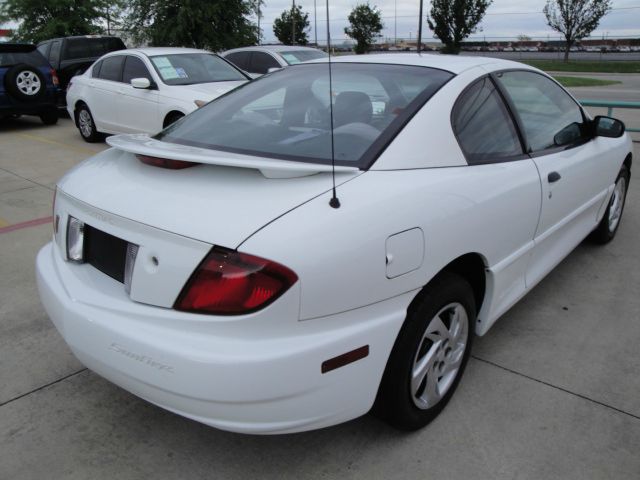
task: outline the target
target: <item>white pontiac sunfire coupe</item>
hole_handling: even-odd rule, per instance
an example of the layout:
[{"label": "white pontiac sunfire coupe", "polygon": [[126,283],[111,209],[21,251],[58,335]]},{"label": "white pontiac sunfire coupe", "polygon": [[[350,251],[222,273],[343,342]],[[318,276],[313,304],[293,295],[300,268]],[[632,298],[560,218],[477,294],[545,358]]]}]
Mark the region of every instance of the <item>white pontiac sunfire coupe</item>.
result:
[{"label": "white pontiac sunfire coupe", "polygon": [[[619,226],[630,178],[631,143],[621,122],[604,116],[592,119],[571,96],[549,76],[529,66],[497,59],[405,54],[336,58],[332,65],[331,90],[327,60],[293,66],[244,85],[187,116],[156,135],[120,135],[107,139],[112,148],[77,165],[59,181],[54,206],[54,239],[37,254],[37,278],[42,301],[53,322],[79,360],[106,379],[163,408],[225,430],[265,434],[302,431],[340,423],[372,411],[399,428],[410,430],[427,425],[449,401],[462,375],[475,335],[481,335],[588,235],[601,244],[613,238]],[[332,160],[335,164],[335,199],[332,187]]]}]

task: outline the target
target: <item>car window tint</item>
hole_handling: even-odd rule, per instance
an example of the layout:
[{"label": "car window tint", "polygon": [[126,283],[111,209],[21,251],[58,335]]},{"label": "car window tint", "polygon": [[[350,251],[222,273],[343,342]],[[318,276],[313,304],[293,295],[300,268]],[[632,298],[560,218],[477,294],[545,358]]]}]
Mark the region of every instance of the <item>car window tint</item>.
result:
[{"label": "car window tint", "polygon": [[267,73],[269,68],[280,68],[280,64],[270,55],[262,52],[258,52],[254,51],[251,56],[250,65],[248,71],[252,73],[265,74]]},{"label": "car window tint", "polygon": [[510,97],[520,118],[531,151],[535,152],[567,144],[573,143],[581,138],[581,126],[584,121],[580,107],[565,91],[554,82],[544,76],[533,72],[511,71],[498,74],[498,78]]},{"label": "car window tint", "polygon": [[82,37],[80,38],[72,38],[67,40],[64,58],[67,59],[74,59],[95,57],[99,57],[107,53],[125,48],[123,42],[118,38],[90,38]]},{"label": "car window tint", "polygon": [[48,58],[50,47],[51,49],[51,43],[45,43],[37,47],[38,51],[46,58]]},{"label": "car window tint", "polygon": [[49,64],[45,57],[36,49],[29,52],[17,52],[0,53],[0,66],[3,67],[19,64],[25,64],[37,67],[49,67]]},{"label": "car window tint", "polygon": [[102,61],[98,61],[92,68],[92,77],[95,78],[99,78],[99,76],[101,68],[103,62]]},{"label": "car window tint", "polygon": [[231,62],[239,68],[243,70],[247,71],[248,67],[249,53],[247,52],[234,52],[225,56],[225,60],[226,59]]},{"label": "car window tint", "polygon": [[[334,65],[332,73],[332,88],[330,93],[327,65],[307,63],[290,67],[247,84],[212,101],[159,134],[156,138],[170,142],[230,152],[303,162],[331,163],[331,143],[333,137],[336,164],[367,168],[413,115],[453,74],[443,71],[419,66],[339,63]],[[410,98],[402,94],[404,82],[415,86],[419,80],[422,87]],[[329,108],[330,98],[333,108]],[[333,109],[333,122],[330,113]]]},{"label": "car window tint", "polygon": [[328,54],[320,50],[308,49],[310,50],[300,50],[290,51],[292,50],[280,51],[278,52],[283,59],[290,65],[291,65],[308,61],[321,58],[326,58]]},{"label": "car window tint", "polygon": [[469,164],[483,163],[500,161],[522,154],[522,149],[514,125],[505,105],[491,80],[487,76],[475,83],[460,96],[455,105],[452,114],[452,127]]},{"label": "car window tint", "polygon": [[105,80],[117,81],[121,81],[121,75],[122,65],[124,57],[120,55],[108,57],[103,60],[99,75],[99,78]]},{"label": "car window tint", "polygon": [[126,83],[130,83],[132,78],[146,78],[151,81],[153,80],[148,70],[142,60],[136,57],[130,55],[126,56],[125,65],[124,65],[122,82]]},{"label": "car window tint", "polygon": [[60,41],[54,41],[53,43],[48,57],[49,61],[53,64],[58,61],[60,54],[61,46],[62,42]]}]

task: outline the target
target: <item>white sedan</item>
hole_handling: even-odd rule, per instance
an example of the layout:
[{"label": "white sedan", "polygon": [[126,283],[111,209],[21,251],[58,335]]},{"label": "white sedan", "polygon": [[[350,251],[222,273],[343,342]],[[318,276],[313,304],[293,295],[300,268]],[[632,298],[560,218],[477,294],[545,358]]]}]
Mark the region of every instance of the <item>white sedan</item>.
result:
[{"label": "white sedan", "polygon": [[619,227],[630,176],[631,143],[621,122],[607,117],[590,118],[575,99],[548,75],[528,66],[503,60],[472,57],[391,54],[334,59],[330,86],[327,61],[296,65],[262,78],[207,105],[155,136],[121,135],[107,139],[112,148],[79,164],[58,183],[54,207],[54,237],[37,256],[37,279],[42,302],[56,327],[81,362],[110,381],[168,410],[222,429],[255,433],[295,432],[336,424],[373,411],[401,429],[418,429],[433,419],[449,401],[463,373],[475,335],[482,335],[587,236],[600,243],[611,241]]},{"label": "white sedan", "polygon": [[229,62],[214,54],[202,50],[181,48],[144,48],[118,51],[105,55],[83,74],[72,78],[67,91],[67,109],[84,140],[91,142],[100,141],[103,133],[111,134],[136,132],[154,134],[209,101],[247,82],[249,78]]}]

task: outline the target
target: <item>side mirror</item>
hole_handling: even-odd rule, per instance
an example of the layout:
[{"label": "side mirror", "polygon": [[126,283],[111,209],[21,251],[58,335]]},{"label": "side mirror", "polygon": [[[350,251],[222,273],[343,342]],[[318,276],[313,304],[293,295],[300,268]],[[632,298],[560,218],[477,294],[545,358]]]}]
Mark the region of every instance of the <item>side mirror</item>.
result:
[{"label": "side mirror", "polygon": [[282,67],[270,67],[272,68],[268,68],[267,73],[271,73],[275,72],[282,69],[280,68]]},{"label": "side mirror", "polygon": [[578,123],[575,122],[567,126],[557,133],[554,137],[554,145],[559,146],[569,145],[577,141],[582,137],[582,133],[580,127]]},{"label": "side mirror", "polygon": [[625,124],[619,120],[610,117],[602,116],[598,116],[593,120],[594,130],[594,135],[597,136],[612,138],[619,138],[625,133]]},{"label": "side mirror", "polygon": [[149,79],[145,78],[133,78],[130,83],[134,88],[139,89],[150,89],[151,87],[151,83]]}]

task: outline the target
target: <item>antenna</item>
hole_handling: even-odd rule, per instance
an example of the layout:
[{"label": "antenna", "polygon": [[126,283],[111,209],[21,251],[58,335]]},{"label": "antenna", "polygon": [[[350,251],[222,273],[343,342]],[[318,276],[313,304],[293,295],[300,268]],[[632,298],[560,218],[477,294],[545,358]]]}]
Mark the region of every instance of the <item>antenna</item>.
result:
[{"label": "antenna", "polygon": [[329,97],[330,119],[331,156],[332,164],[332,183],[333,181],[332,195],[329,204],[332,208],[336,209],[340,207],[340,202],[336,195],[335,172],[335,159],[334,136],[334,121],[333,112],[332,91],[333,93],[332,84],[332,74],[331,51],[330,29],[329,24],[329,0],[326,0],[326,16],[327,38],[328,65],[329,71]]}]

